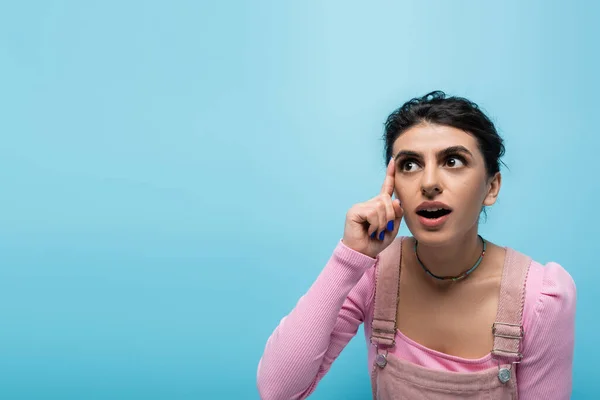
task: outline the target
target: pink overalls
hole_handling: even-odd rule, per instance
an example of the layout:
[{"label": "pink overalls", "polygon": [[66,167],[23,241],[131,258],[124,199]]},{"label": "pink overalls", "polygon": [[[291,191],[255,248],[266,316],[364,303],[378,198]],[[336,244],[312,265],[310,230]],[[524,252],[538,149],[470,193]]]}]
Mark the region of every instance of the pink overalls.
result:
[{"label": "pink overalls", "polygon": [[516,367],[522,358],[521,349],[521,341],[523,337],[522,319],[525,294],[525,282],[532,259],[507,247],[501,282],[496,321],[491,328],[491,333],[494,337],[494,344],[490,354],[498,361],[498,366],[477,373],[463,373],[433,370],[403,360],[387,352],[394,347],[397,329],[396,319],[398,306],[402,240],[398,238],[381,253],[377,269],[374,315],[372,323],[371,343],[376,346],[377,350],[371,377],[374,399],[384,400],[407,399],[411,400],[426,399],[442,400],[447,399],[517,399]]}]

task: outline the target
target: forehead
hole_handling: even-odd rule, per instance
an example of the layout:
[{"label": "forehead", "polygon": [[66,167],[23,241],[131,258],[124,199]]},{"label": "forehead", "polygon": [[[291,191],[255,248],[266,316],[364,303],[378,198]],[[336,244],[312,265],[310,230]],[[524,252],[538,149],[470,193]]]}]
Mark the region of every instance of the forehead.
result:
[{"label": "forehead", "polygon": [[442,125],[424,123],[413,127],[401,134],[396,140],[393,145],[393,153],[395,154],[401,150],[408,150],[423,153],[436,152],[452,146],[462,145],[471,151],[474,155],[479,153],[477,140],[474,136],[462,130],[453,127]]}]

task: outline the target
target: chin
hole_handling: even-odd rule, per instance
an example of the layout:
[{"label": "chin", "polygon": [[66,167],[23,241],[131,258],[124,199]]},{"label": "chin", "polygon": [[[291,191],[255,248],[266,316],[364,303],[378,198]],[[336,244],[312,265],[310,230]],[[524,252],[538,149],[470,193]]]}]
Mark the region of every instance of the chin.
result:
[{"label": "chin", "polygon": [[407,227],[416,240],[423,244],[434,247],[446,245],[450,243],[458,236],[456,231],[449,226],[445,225],[439,228],[428,228],[424,227],[417,221],[413,221],[413,224],[406,220]]}]

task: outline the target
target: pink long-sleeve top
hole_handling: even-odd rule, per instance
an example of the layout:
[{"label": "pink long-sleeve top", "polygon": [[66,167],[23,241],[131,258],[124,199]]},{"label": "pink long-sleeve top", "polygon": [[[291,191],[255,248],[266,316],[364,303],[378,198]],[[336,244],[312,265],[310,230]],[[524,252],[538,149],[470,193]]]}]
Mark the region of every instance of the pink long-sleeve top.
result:
[{"label": "pink long-sleeve top", "polygon": [[[257,370],[257,384],[261,399],[305,399],[311,394],[345,346],[356,334],[361,323],[372,320],[375,280],[375,267],[380,257],[375,259],[350,249],[340,240],[328,262],[311,287],[299,300],[293,310],[283,318],[268,340]],[[574,324],[576,300],[576,288],[571,276],[558,263],[550,262],[544,266],[534,261],[528,274],[523,319],[525,335],[523,341],[523,359],[517,369],[518,394],[521,400],[551,399],[556,400],[570,399],[572,387],[572,368],[574,345]],[[474,372],[497,366],[490,354],[478,359],[467,359],[449,355],[427,348],[398,332],[395,355],[418,365],[432,369],[461,372]],[[367,369],[371,370],[375,355],[375,347],[369,344]],[[365,336],[368,344],[370,336],[370,323],[365,325]]]}]

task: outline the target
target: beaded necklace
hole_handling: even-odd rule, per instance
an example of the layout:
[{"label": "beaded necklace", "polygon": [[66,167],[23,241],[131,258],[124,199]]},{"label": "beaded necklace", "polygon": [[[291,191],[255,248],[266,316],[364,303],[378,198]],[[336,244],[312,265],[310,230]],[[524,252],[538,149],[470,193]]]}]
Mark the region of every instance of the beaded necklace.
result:
[{"label": "beaded necklace", "polygon": [[430,276],[436,279],[441,280],[448,280],[457,281],[461,280],[465,278],[475,270],[480,264],[485,254],[486,250],[486,242],[479,234],[478,236],[481,240],[483,245],[483,249],[481,254],[479,258],[475,264],[470,268],[457,276],[437,276],[427,269],[420,259],[417,252],[418,241],[415,238],[414,251],[417,259],[419,263],[425,272]]}]

